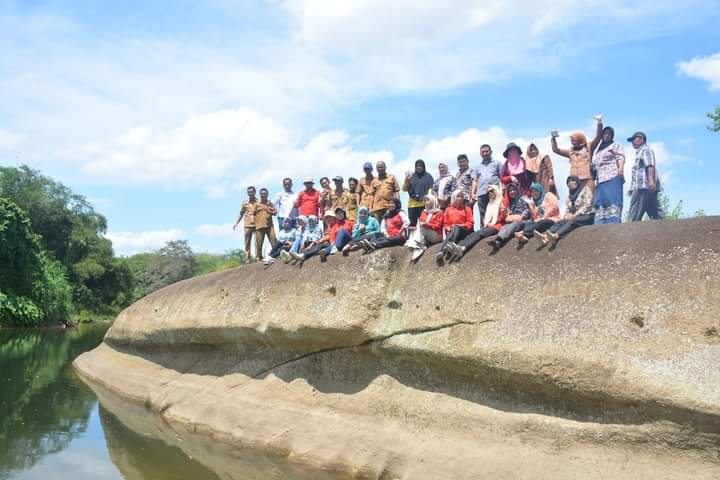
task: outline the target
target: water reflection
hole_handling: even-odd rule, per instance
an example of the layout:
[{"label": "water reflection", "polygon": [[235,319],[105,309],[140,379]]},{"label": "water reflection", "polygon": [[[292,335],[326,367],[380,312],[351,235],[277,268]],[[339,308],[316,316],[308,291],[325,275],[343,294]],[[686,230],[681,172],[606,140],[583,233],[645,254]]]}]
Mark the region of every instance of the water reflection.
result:
[{"label": "water reflection", "polygon": [[93,325],[67,331],[59,330],[27,331],[0,331],[0,425],[0,478],[9,478],[12,473],[30,468],[46,455],[65,449],[73,439],[86,430],[89,416],[96,401],[93,393],[72,379],[73,373],[69,363],[79,354],[98,345],[108,326]]}]

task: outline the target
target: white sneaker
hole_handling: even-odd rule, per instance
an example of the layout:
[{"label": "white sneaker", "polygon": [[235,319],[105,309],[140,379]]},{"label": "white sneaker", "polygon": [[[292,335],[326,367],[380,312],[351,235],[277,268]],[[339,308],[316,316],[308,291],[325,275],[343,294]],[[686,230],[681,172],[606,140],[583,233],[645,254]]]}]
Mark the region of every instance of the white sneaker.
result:
[{"label": "white sneaker", "polygon": [[280,253],[280,258],[285,262],[283,263],[288,263],[291,259],[292,258],[288,252],[289,251],[283,250],[281,250]]},{"label": "white sneaker", "polygon": [[330,254],[334,254],[338,252],[338,251],[337,247],[333,245],[331,249]]}]

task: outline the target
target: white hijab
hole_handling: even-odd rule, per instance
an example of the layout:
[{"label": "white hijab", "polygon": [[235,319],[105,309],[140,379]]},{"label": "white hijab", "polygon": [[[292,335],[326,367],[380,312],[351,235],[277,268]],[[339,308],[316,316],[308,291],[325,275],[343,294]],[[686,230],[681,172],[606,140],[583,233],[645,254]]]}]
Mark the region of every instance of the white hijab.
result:
[{"label": "white hijab", "polygon": [[502,195],[500,189],[497,185],[490,185],[488,188],[488,194],[491,189],[494,193],[494,198],[489,200],[484,216],[483,220],[485,226],[495,225],[497,223],[500,209],[502,202]]}]

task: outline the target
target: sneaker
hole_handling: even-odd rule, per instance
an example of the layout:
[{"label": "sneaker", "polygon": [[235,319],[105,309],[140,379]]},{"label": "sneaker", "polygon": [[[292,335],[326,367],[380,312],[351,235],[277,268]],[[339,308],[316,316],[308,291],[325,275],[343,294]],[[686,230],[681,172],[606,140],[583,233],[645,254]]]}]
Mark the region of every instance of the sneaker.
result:
[{"label": "sneaker", "polygon": [[337,253],[338,251],[337,247],[333,245],[330,251],[330,253],[331,255]]},{"label": "sneaker", "polygon": [[546,246],[548,243],[548,238],[545,234],[540,232],[536,230],[533,231],[533,236],[540,242],[542,246]]},{"label": "sneaker", "polygon": [[524,244],[528,242],[529,240],[522,232],[518,232],[514,234],[516,238],[520,244]]},{"label": "sneaker", "polygon": [[560,238],[558,234],[554,232],[547,232],[547,234],[549,238],[549,242],[553,245],[554,245],[558,242]]},{"label": "sneaker", "polygon": [[424,250],[419,248],[415,248],[414,250],[413,248],[413,253],[411,258],[411,262],[413,262],[417,261],[424,252]]},{"label": "sneaker", "polygon": [[495,252],[499,250],[501,246],[501,241],[496,238],[488,241],[487,240],[487,244],[491,246],[493,250],[493,252]]},{"label": "sneaker", "polygon": [[327,261],[327,257],[328,255],[327,250],[323,249],[324,250],[321,250],[319,254],[321,263],[322,262],[326,262]]},{"label": "sneaker", "polygon": [[280,253],[280,257],[283,262],[284,260],[284,263],[288,263],[292,258],[288,252],[289,251],[283,250],[281,250]]},{"label": "sneaker", "polygon": [[449,242],[447,246],[448,249],[450,253],[450,258],[452,259],[458,252],[460,247],[454,242]]},{"label": "sneaker", "polygon": [[368,248],[368,251],[371,252],[375,250],[376,250],[376,248],[373,242],[369,240],[365,240],[366,243]]},{"label": "sneaker", "polygon": [[440,250],[440,251],[436,253],[435,258],[436,263],[440,266],[442,266],[444,264],[445,258],[446,253],[442,250]]},{"label": "sneaker", "polygon": [[345,257],[349,256],[350,251],[350,247],[349,246],[345,246],[347,247],[344,247],[341,253],[343,254],[341,255]]}]

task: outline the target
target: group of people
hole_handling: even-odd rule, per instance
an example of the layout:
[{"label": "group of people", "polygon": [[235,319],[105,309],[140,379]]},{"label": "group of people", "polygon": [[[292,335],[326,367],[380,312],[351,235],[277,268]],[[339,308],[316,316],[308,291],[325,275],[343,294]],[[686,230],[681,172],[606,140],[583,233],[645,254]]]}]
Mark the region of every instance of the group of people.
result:
[{"label": "group of people", "polygon": [[[590,143],[582,132],[571,134],[571,149],[560,149],[557,144],[558,131],[552,131],[551,144],[553,152],[569,160],[570,174],[566,180],[567,193],[565,213],[561,218],[558,189],[550,156],[541,152],[536,144],[531,143],[524,152],[514,143],[508,144],[503,153],[504,161],[494,160],[491,145],[480,146],[481,162],[473,169],[464,153],[457,157],[457,173],[451,174],[447,163],[439,163],[437,179],[429,173],[423,160],[416,160],[414,172],[407,172],[402,182],[387,172],[385,162],[363,164],[364,175],[359,179],[350,177],[346,189],[343,177],[327,178],[320,178],[320,189],[316,189],[313,178],[305,178],[303,191],[294,194],[292,178],[284,178],[282,191],[270,202],[267,188],[261,188],[257,199],[255,187],[249,187],[233,229],[243,222],[245,250],[249,254],[254,236],[256,256],[260,257],[266,239],[272,248],[263,261],[271,263],[278,259],[296,264],[319,254],[321,261],[338,252],[346,255],[355,250],[369,251],[403,244],[412,251],[411,261],[415,261],[433,244],[441,243],[436,262],[458,261],[483,238],[496,250],[513,238],[524,244],[534,237],[542,245],[553,245],[574,229],[585,225],[622,223],[625,156],[623,146],[615,141],[614,129],[603,125],[602,116],[598,116],[595,138]],[[658,197],[661,187],[654,154],[643,132],[637,132],[627,139],[636,151],[629,186],[630,203],[628,221],[640,221],[646,213],[652,220],[665,218]],[[400,197],[401,190],[408,193],[407,214],[403,209]],[[474,216],[476,206],[479,214],[479,227],[475,228]],[[275,215],[279,229],[276,235],[272,219]]]}]

